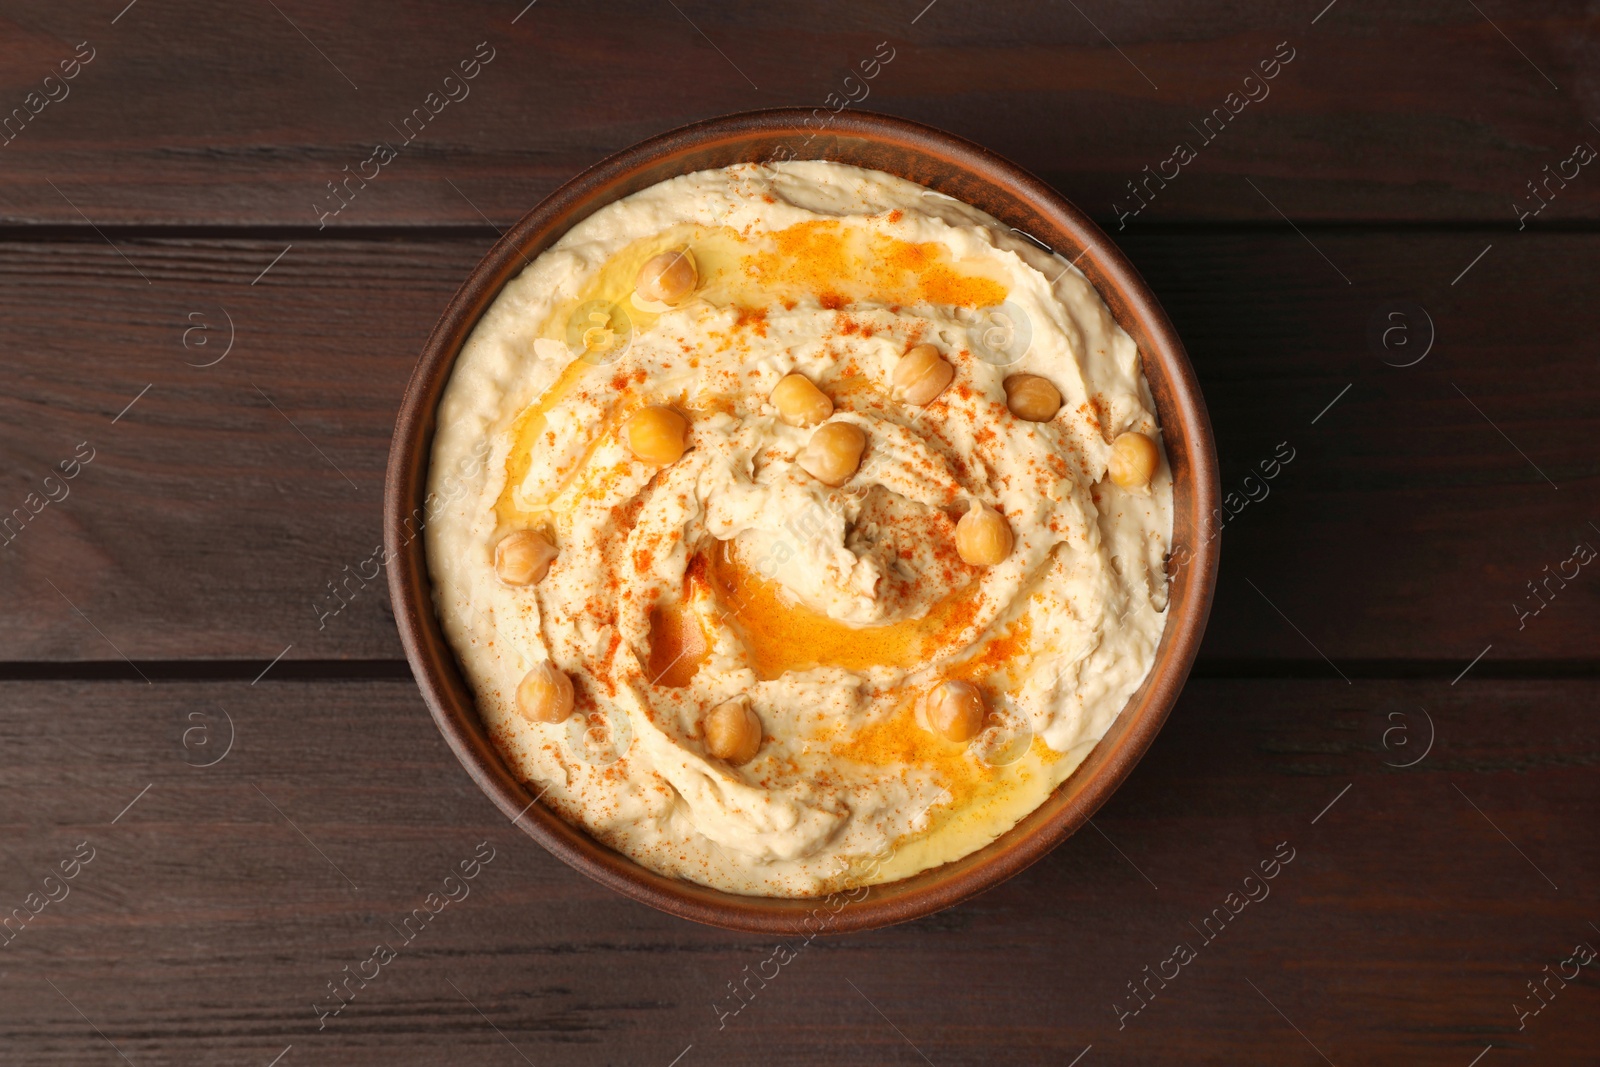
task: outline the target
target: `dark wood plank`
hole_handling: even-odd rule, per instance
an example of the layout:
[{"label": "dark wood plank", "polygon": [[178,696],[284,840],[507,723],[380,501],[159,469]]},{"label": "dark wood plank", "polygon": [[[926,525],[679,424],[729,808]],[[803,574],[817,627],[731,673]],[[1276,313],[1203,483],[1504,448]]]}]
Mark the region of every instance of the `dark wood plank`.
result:
[{"label": "dark wood plank", "polygon": [[[1469,236],[1372,233],[1318,236],[1316,249],[1295,235],[1202,234],[1136,238],[1127,244],[1188,342],[1216,423],[1226,492],[1260,492],[1247,478],[1286,441],[1294,459],[1224,527],[1223,577],[1204,655],[1208,661],[1303,661],[1318,671],[1356,673],[1365,661],[1430,660],[1452,675],[1491,643],[1486,663],[1592,659],[1600,584],[1585,570],[1521,628],[1513,603],[1533,608],[1526,583],[1547,581],[1582,539],[1600,546],[1595,439],[1600,436],[1600,314],[1587,289],[1600,267],[1600,237],[1532,235],[1500,242],[1454,287],[1449,283],[1486,243]],[[395,408],[415,356],[435,317],[488,239],[298,242],[256,285],[250,283],[285,247],[256,241],[139,240],[120,244],[130,263],[100,241],[0,245],[0,274],[14,299],[0,332],[9,360],[0,371],[0,502],[7,513],[46,488],[43,479],[87,442],[95,458],[0,551],[0,643],[7,661],[270,659],[292,644],[287,660],[399,658],[382,583],[374,582],[337,615],[327,585],[365,567],[378,543],[381,479]],[[1399,294],[1426,306],[1439,340],[1416,367],[1388,367],[1367,344],[1368,325]],[[226,342],[225,314],[234,324],[234,350],[211,368]],[[1318,248],[1357,284],[1346,286]]]},{"label": "dark wood plank", "polygon": [[[1489,660],[1593,659],[1600,583],[1574,564],[1571,584],[1554,580],[1548,608],[1523,620],[1513,605],[1538,609],[1526,583],[1546,581],[1583,541],[1600,550],[1599,454],[1592,443],[1600,425],[1600,351],[1582,278],[1600,266],[1600,248],[1582,235],[1499,241],[1461,277],[1490,240],[1466,236],[1371,233],[1269,242],[1231,237],[1130,243],[1130,250],[1169,310],[1197,365],[1217,432],[1224,489],[1239,510],[1223,522],[1222,578],[1204,654],[1222,660],[1302,656],[1310,660],[1446,659],[1451,676],[1492,642]],[[1259,500],[1262,466],[1284,441],[1296,454]]]},{"label": "dark wood plank", "polygon": [[102,243],[12,245],[5,270],[10,293],[31,312],[7,320],[5,345],[17,357],[1,370],[7,463],[2,475],[9,513],[85,440],[96,451],[62,502],[48,505],[3,549],[7,659],[271,659],[293,643],[292,659],[397,657],[399,649],[382,581],[373,582],[334,617],[322,613],[339,605],[329,587],[360,570],[378,544],[383,472],[396,408],[422,341],[454,289],[488,241],[301,243],[252,284],[286,247],[255,242],[164,241],[129,244],[132,266]]},{"label": "dark wood plank", "polygon": [[[0,220],[78,225],[317,225],[326,184],[358,171],[379,140],[402,141],[396,130],[444,78],[488,41],[496,58],[331,223],[340,226],[505,222],[520,216],[549,189],[614,150],[678,125],[732,111],[771,106],[833,107],[861,83],[845,83],[886,41],[894,59],[867,86],[861,106],[934,123],[1014,157],[1109,222],[1135,206],[1126,184],[1158,171],[1181,141],[1198,152],[1134,225],[1160,219],[1475,219],[1510,226],[1526,184],[1569,157],[1578,142],[1600,143],[1584,104],[1586,44],[1598,18],[1557,3],[1382,8],[1209,1],[1185,6],[1031,3],[999,12],[952,3],[524,5],[516,2],[368,7],[313,1],[219,9],[198,1],[106,7],[28,0],[7,6],[0,103],[9,112],[87,40],[95,57],[1,148],[7,180]],[[1295,58],[1217,133],[1197,131],[1285,41]],[[1564,187],[1535,225],[1600,215],[1600,183],[1586,170]]]},{"label": "dark wood plank", "polygon": [[[1022,876],[961,907],[901,928],[811,942],[720,1029],[716,1004],[775,951],[762,939],[694,926],[621,899],[570,871],[504,822],[453,760],[408,682],[285,684],[0,683],[0,792],[8,817],[0,868],[0,905],[18,907],[83,840],[95,851],[69,888],[0,949],[0,1037],[11,1061],[32,1064],[119,1063],[107,1040],[137,1064],[266,1063],[292,1044],[284,1063],[518,1063],[509,1041],[532,1063],[669,1063],[692,1044],[686,1063],[923,1062],[1066,1063],[1092,1043],[1089,1063],[1321,1063],[1273,1004],[1335,1063],[1395,1062],[1462,1067],[1491,1043],[1498,1062],[1590,1063],[1597,1004],[1592,978],[1573,982],[1519,1032],[1511,1005],[1580,941],[1600,944],[1594,929],[1599,742],[1595,682],[1193,681],[1146,761],[1087,829]],[[312,1003],[395,929],[482,840],[496,851],[463,900],[446,908],[321,1032]],[[1295,857],[1210,945],[1193,929],[1284,842]],[[1113,1003],[1182,941],[1199,957],[1119,1030]],[[228,731],[218,709],[229,712],[237,740],[214,766]]]}]

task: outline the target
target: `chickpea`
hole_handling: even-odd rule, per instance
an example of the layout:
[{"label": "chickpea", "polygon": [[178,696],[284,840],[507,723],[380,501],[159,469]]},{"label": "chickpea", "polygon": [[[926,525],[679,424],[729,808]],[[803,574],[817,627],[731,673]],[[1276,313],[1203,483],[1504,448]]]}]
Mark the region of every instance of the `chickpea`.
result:
[{"label": "chickpea", "polygon": [[1138,432],[1127,432],[1118,436],[1113,444],[1107,467],[1108,474],[1113,482],[1125,489],[1139,489],[1148,485],[1160,462],[1159,448],[1150,437]]},{"label": "chickpea", "polygon": [[834,408],[832,400],[807,378],[799,373],[791,373],[781,379],[770,396],[771,402],[779,409],[781,419],[789,425],[799,427],[813,426],[824,422],[832,415]]},{"label": "chickpea", "polygon": [[891,392],[892,398],[917,406],[923,406],[933,401],[953,381],[954,369],[940,354],[937,348],[931,344],[920,344],[910,349],[898,362],[894,370]]},{"label": "chickpea", "polygon": [[636,291],[644,299],[661,303],[673,304],[681,300],[694,290],[698,282],[697,268],[692,255],[686,248],[663,253],[653,257],[642,266],[636,280]]},{"label": "chickpea", "polygon": [[515,530],[500,540],[494,550],[494,569],[501,582],[509,586],[527,586],[543,580],[551,564],[558,554],[557,550],[538,530]]},{"label": "chickpea", "polygon": [[804,470],[825,484],[836,488],[848,482],[859,467],[867,441],[866,433],[858,426],[849,422],[836,421],[826,423],[816,430],[807,444],[797,456],[797,463]]},{"label": "chickpea", "polygon": [[574,705],[574,688],[570,677],[546,660],[535,665],[517,686],[516,699],[518,709],[529,721],[550,724],[563,722],[571,715]]},{"label": "chickpea", "polygon": [[924,712],[929,728],[950,741],[963,743],[971,740],[981,732],[987,713],[981,692],[972,683],[959,680],[950,680],[941,683],[928,693],[924,702]]},{"label": "chickpea", "polygon": [[702,728],[707,748],[711,755],[732,765],[740,765],[754,758],[762,743],[762,723],[750,706],[749,697],[741,696],[720,704],[707,713],[702,720]]},{"label": "chickpea", "polygon": [[1003,383],[1009,409],[1018,418],[1032,422],[1049,422],[1056,414],[1062,405],[1062,398],[1058,389],[1044,377],[1028,374],[1020,374],[1007,377]]},{"label": "chickpea", "polygon": [[668,406],[653,405],[644,408],[630,418],[624,428],[629,449],[641,461],[658,466],[669,465],[681,457],[687,446],[688,419]]},{"label": "chickpea", "polygon": [[974,500],[966,514],[957,522],[955,533],[957,551],[963,561],[976,566],[993,566],[1007,558],[1013,549],[1014,538],[1007,522],[1001,514],[985,505],[982,501]]}]

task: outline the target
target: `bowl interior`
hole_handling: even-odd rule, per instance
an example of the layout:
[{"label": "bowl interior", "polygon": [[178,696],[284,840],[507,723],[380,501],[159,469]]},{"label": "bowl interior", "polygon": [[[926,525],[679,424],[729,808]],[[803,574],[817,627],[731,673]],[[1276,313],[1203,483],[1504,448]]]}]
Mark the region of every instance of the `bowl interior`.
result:
[{"label": "bowl interior", "polygon": [[[468,278],[435,326],[402,403],[387,474],[384,523],[392,602],[407,655],[439,728],[470,773],[506,815],[562,860],[626,895],[676,915],[727,928],[781,934],[854,931],[909,920],[949,906],[1022,870],[1074,832],[1113,792],[1150,744],[1174,702],[1198,648],[1215,581],[1217,551],[1201,532],[1218,499],[1216,463],[1209,421],[1189,362],[1163,311],[1130,264],[1089,219],[1039,180],[982,147],[914,122],[857,112],[840,113],[824,129],[809,110],[784,109],[731,116],[672,131],[606,159],[556,191],[505,234]],[[657,874],[592,839],[542,806],[502,761],[483,729],[472,695],[436,620],[418,520],[426,521],[426,479],[439,399],[457,355],[479,317],[512,277],[580,220],[616,200],[676,175],[738,163],[816,158],[885,171],[980,208],[1076,265],[1087,276],[1140,351],[1174,476],[1173,572],[1166,629],[1150,673],[1094,750],[1042,805],[990,845],[959,860],[900,881],[824,898],[788,899],[736,895]]]}]

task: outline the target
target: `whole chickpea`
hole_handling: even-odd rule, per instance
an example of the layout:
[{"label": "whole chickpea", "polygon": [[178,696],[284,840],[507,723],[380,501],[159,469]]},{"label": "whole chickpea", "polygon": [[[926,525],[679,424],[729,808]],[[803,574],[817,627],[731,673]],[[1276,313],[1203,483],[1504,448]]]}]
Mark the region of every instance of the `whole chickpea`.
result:
[{"label": "whole chickpea", "polygon": [[636,279],[636,291],[644,299],[660,303],[672,304],[681,300],[694,290],[698,282],[697,266],[692,255],[686,248],[663,253],[653,257],[643,264]]},{"label": "whole chickpea", "polygon": [[500,581],[509,586],[526,586],[543,580],[551,564],[558,555],[557,549],[538,531],[525,529],[510,532],[496,544],[494,551],[494,569]]},{"label": "whole chickpea", "polygon": [[994,566],[1010,555],[1014,545],[1014,539],[1008,523],[1002,515],[979,500],[974,499],[968,511],[956,524],[955,535],[957,551],[963,561],[975,566]]},{"label": "whole chickpea", "polygon": [[1062,405],[1062,397],[1058,389],[1048,380],[1040,376],[1028,374],[1019,374],[1007,377],[1003,383],[1009,409],[1018,418],[1032,422],[1047,422],[1054,418]]},{"label": "whole chickpea", "polygon": [[688,419],[670,407],[659,405],[652,405],[642,409],[630,418],[624,426],[624,432],[630,450],[641,461],[658,466],[669,465],[681,457],[687,446]]},{"label": "whole chickpea", "polygon": [[740,765],[754,758],[762,743],[762,723],[751,707],[748,696],[740,696],[720,704],[705,714],[701,724],[707,748],[711,755],[732,765]]},{"label": "whole chickpea", "polygon": [[574,688],[569,676],[547,660],[535,665],[519,683],[516,693],[517,708],[525,717],[534,722],[553,724],[563,722],[571,715],[574,705]]},{"label": "whole chickpea", "polygon": [[1160,458],[1159,449],[1151,438],[1139,432],[1127,432],[1118,436],[1113,444],[1107,467],[1108,474],[1113,482],[1124,489],[1139,489],[1148,485],[1159,464]]},{"label": "whole chickpea", "polygon": [[961,743],[970,741],[982,731],[987,711],[981,692],[970,682],[959,680],[949,680],[941,683],[928,693],[924,700],[924,713],[929,729],[951,741]]},{"label": "whole chickpea", "polygon": [[834,408],[833,401],[805,376],[797,373],[790,373],[780,380],[770,396],[770,400],[778,409],[782,420],[789,425],[799,427],[813,426],[824,422],[832,415]]},{"label": "whole chickpea", "polygon": [[954,367],[942,357],[935,345],[925,343],[914,346],[898,362],[893,373],[891,396],[895,399],[917,406],[923,406],[933,401],[949,386],[954,376]]},{"label": "whole chickpea", "polygon": [[859,467],[867,441],[867,434],[858,426],[852,422],[834,421],[821,425],[797,456],[796,462],[800,467],[826,485],[837,488],[849,481]]}]

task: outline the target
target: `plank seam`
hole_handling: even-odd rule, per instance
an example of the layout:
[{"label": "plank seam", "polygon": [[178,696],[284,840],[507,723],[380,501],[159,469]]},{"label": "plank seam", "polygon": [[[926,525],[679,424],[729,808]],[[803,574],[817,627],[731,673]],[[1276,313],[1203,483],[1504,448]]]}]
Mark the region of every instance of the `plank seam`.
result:
[{"label": "plank seam", "polygon": [[[72,241],[101,241],[102,235],[127,240],[260,240],[309,242],[477,239],[497,240],[502,232],[493,225],[412,223],[319,228],[308,225],[125,224],[107,223],[97,229],[76,223],[0,223],[0,241],[15,242]],[[1330,235],[1433,234],[1502,235],[1513,232],[1506,223],[1486,220],[1409,220],[1355,219],[1299,222],[1301,232]],[[1169,236],[1230,235],[1296,235],[1293,227],[1270,220],[1177,220],[1144,222],[1131,229],[1116,232],[1110,219],[1095,219],[1114,239]],[[1600,233],[1600,219],[1569,219],[1540,224],[1533,232],[1550,235]]]},{"label": "plank seam", "polygon": [[[0,662],[0,683],[37,681],[124,682],[141,680],[141,675],[155,681],[196,682],[260,680],[263,686],[285,682],[411,680],[411,666],[404,659],[289,660],[276,663],[265,677],[261,677],[267,659],[220,660],[151,660],[135,661],[109,660]],[[1196,680],[1339,680],[1321,659],[1287,660],[1245,660],[1201,659],[1189,675]],[[1524,660],[1483,663],[1473,670],[1472,679],[1532,681],[1600,678],[1600,660]],[[1341,660],[1341,668],[1353,679],[1379,681],[1434,680],[1447,682],[1460,671],[1460,659],[1415,659],[1411,660]]]}]

